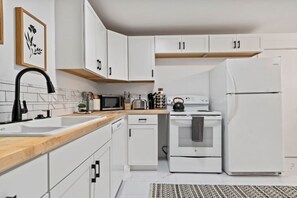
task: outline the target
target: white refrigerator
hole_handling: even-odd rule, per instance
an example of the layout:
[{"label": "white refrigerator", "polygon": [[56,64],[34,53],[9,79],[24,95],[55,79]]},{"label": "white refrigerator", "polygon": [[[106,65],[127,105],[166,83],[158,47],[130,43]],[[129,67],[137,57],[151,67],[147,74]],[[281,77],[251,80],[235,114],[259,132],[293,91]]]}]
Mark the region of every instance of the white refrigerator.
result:
[{"label": "white refrigerator", "polygon": [[282,127],[281,104],[281,66],[279,58],[245,58],[241,59],[228,59],[210,71],[210,92],[211,110],[221,111],[223,115],[223,168],[226,173],[230,175],[249,175],[253,174],[264,175],[279,175],[283,170],[283,146]]}]

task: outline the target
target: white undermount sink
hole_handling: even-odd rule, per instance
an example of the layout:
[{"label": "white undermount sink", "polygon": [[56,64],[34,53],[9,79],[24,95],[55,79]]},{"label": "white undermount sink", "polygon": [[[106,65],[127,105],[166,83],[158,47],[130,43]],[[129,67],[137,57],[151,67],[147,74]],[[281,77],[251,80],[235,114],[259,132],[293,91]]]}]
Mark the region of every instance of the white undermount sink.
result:
[{"label": "white undermount sink", "polygon": [[17,123],[2,125],[0,125],[0,136],[12,137],[21,136],[48,136],[57,134],[69,129],[85,125],[94,122],[102,120],[106,118],[106,116],[65,116],[63,117],[58,117],[39,120],[35,120],[26,122]]}]

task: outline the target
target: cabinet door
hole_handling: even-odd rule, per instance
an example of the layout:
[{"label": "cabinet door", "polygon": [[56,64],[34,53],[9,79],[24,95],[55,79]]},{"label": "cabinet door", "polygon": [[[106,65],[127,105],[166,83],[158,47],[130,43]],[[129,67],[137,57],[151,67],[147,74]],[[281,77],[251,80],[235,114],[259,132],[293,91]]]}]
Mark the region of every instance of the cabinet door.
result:
[{"label": "cabinet door", "polygon": [[96,35],[96,18],[97,16],[90,4],[89,5],[88,1],[85,1],[85,27],[85,68],[90,71],[96,73],[97,73],[97,65],[96,46],[96,41],[95,43]]},{"label": "cabinet door", "polygon": [[14,197],[21,198],[39,198],[47,192],[48,186],[48,179],[47,174],[48,170],[47,165],[47,155],[44,155],[12,170],[0,176],[0,198]]},{"label": "cabinet door", "polygon": [[107,31],[104,25],[99,18],[100,17],[96,17],[95,21],[96,35],[96,46],[97,66],[97,70],[98,74],[104,77],[107,77]]},{"label": "cabinet door", "polygon": [[260,44],[261,37],[259,35],[247,34],[243,34],[241,35],[237,35],[237,51],[251,52],[256,51],[261,51]]},{"label": "cabinet door", "polygon": [[46,194],[41,198],[50,198],[48,193]]},{"label": "cabinet door", "polygon": [[94,163],[96,166],[96,172],[97,176],[96,181],[93,185],[93,194],[92,198],[109,198],[110,196],[111,191],[110,178],[110,142],[108,142],[105,146],[98,150],[94,155]]},{"label": "cabinet door", "polygon": [[209,40],[210,38],[210,52],[235,52],[237,47],[236,39],[236,35],[210,35]]},{"label": "cabinet door", "polygon": [[182,49],[181,42],[181,36],[177,35],[178,36],[155,36],[155,52],[156,54],[161,53],[181,53],[181,47]]},{"label": "cabinet door", "polygon": [[137,37],[129,37],[129,80],[143,81],[144,80],[153,80],[154,78],[155,57],[154,46],[154,37],[152,36],[139,36],[141,37],[135,36]]},{"label": "cabinet door", "polygon": [[108,77],[109,79],[122,80],[128,80],[127,56],[127,36],[108,30]]},{"label": "cabinet door", "polygon": [[157,165],[158,161],[157,149],[158,145],[157,129],[157,125],[129,125],[128,149],[128,153],[129,165]]},{"label": "cabinet door", "polygon": [[91,198],[91,178],[94,177],[94,171],[91,170],[91,165],[93,161],[93,157],[90,157],[82,164],[76,169],[68,176],[64,179],[50,191],[51,198],[72,198],[76,197],[87,198]]},{"label": "cabinet door", "polygon": [[182,36],[182,52],[185,53],[207,53],[209,49],[208,44],[208,35],[184,35],[186,36]]}]

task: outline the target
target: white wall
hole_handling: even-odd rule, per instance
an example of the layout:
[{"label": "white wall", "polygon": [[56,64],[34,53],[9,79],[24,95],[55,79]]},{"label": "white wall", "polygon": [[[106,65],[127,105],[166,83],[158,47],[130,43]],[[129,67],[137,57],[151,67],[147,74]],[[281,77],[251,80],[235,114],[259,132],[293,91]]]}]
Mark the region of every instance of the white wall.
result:
[{"label": "white wall", "polygon": [[[62,88],[69,88],[97,92],[98,90],[97,83],[93,82],[61,72],[56,72],[55,67],[55,27],[54,4],[54,0],[3,0],[4,8],[4,45],[0,45],[0,80],[14,81],[15,77],[20,70],[24,68],[15,64],[15,7],[22,7],[31,13],[44,22],[47,26],[47,58],[48,70],[47,72],[50,76],[53,82],[57,87]],[[22,83],[28,83],[36,85],[45,86],[45,81],[43,77],[39,74],[31,73],[26,73],[22,79]]]},{"label": "white wall", "polygon": [[192,94],[209,95],[209,70],[222,61],[224,59],[215,59],[181,58],[172,58],[168,59],[156,59],[155,76],[155,83],[112,83],[100,84],[99,87],[100,93],[107,94],[123,94],[124,91],[130,91],[134,95],[141,94],[145,95],[151,92],[155,92],[159,88],[163,88],[165,93],[168,95],[185,94]]}]

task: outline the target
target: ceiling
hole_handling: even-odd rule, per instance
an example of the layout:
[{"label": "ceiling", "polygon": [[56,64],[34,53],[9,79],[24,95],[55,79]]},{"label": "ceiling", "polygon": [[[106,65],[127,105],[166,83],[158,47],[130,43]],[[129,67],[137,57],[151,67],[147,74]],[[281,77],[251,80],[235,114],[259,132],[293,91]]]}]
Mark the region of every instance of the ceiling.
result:
[{"label": "ceiling", "polygon": [[284,33],[297,32],[297,0],[89,0],[97,13],[107,28],[127,35],[150,35],[173,34],[212,34],[235,33]]}]

